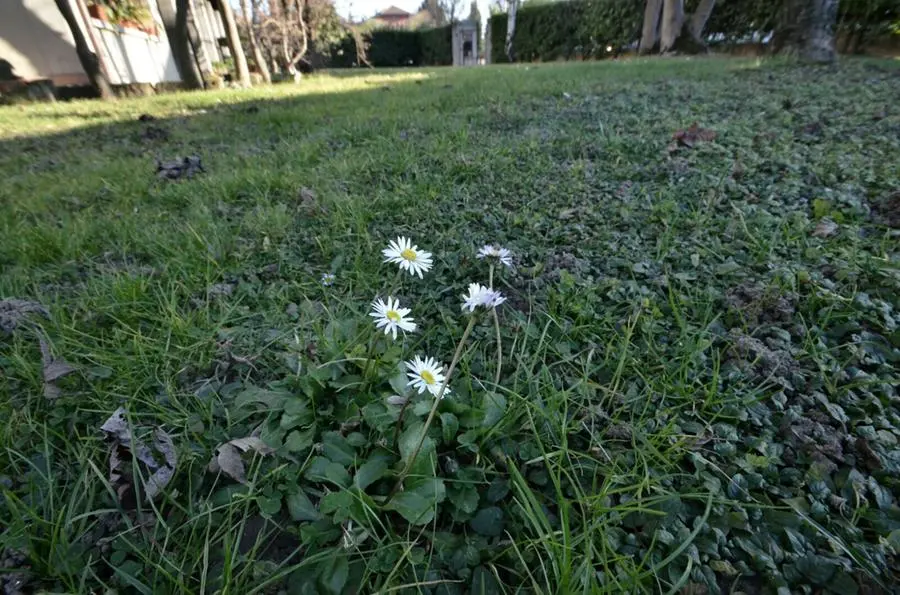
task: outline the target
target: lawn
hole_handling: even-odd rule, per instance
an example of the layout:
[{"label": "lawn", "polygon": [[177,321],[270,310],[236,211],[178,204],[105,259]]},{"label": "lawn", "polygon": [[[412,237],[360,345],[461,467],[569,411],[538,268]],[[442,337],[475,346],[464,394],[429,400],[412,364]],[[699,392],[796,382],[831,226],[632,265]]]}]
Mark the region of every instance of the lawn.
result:
[{"label": "lawn", "polygon": [[[295,85],[119,100],[0,107],[0,584],[6,592],[235,593],[888,593],[900,579],[900,329],[900,105],[900,62],[847,60],[835,68],[801,67],[779,62],[659,59],[643,61],[321,74]],[[443,399],[409,388],[404,363],[418,355],[455,365]],[[433,267],[420,279],[383,262],[382,250],[399,235],[433,254]],[[418,329],[392,337],[375,328],[370,303],[390,294],[410,309]],[[508,299],[495,308],[461,311],[462,296],[472,282],[491,285]],[[157,164],[198,155],[203,169],[170,181],[156,173]],[[511,250],[512,267],[476,255],[485,243]]]}]

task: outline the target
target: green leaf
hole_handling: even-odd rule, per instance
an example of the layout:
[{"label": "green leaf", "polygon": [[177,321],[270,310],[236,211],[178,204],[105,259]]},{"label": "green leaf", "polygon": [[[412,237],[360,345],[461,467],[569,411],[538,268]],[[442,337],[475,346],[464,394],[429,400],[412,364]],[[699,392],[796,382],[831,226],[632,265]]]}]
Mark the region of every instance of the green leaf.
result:
[{"label": "green leaf", "polygon": [[271,517],[277,514],[281,509],[281,494],[271,497],[261,497],[256,499],[262,515]]},{"label": "green leaf", "polygon": [[422,480],[414,487],[409,487],[405,490],[396,494],[387,504],[384,509],[396,511],[405,519],[413,525],[423,525],[432,521],[435,515],[435,508],[446,498],[446,490],[442,479],[436,478]]},{"label": "green leaf", "polygon": [[452,484],[449,489],[450,495],[450,500],[456,508],[467,514],[471,514],[478,509],[478,490],[475,489],[475,486],[469,485]]},{"label": "green leaf", "polygon": [[[406,464],[412,455],[421,438],[424,425],[421,421],[413,424],[402,433],[399,440],[399,447],[401,455],[401,461]],[[426,436],[418,453],[410,469],[421,474],[430,475],[433,468],[433,460],[435,456],[436,446],[433,439]]]},{"label": "green leaf", "polygon": [[337,432],[327,432],[322,435],[323,449],[323,455],[330,460],[335,463],[347,466],[352,465],[356,459],[356,453],[352,446],[347,442],[346,438]]},{"label": "green leaf", "polygon": [[483,427],[492,427],[504,417],[507,407],[507,401],[505,397],[499,394],[493,393],[486,393],[484,400],[485,412],[482,424]]},{"label": "green leaf", "polygon": [[253,386],[251,386],[240,393],[235,399],[235,407],[239,409],[247,406],[252,403],[264,403],[269,410],[281,410],[287,400],[291,396],[286,392],[268,390]]},{"label": "green leaf", "polygon": [[489,507],[479,511],[469,523],[471,528],[479,534],[491,537],[502,535],[505,525],[503,511],[497,507]]},{"label": "green leaf", "polygon": [[835,563],[827,558],[814,554],[800,557],[796,562],[796,568],[814,584],[819,585],[826,585],[832,578],[835,574],[837,567]]},{"label": "green leaf", "polygon": [[292,519],[296,521],[314,521],[319,520],[322,516],[305,493],[301,490],[287,496],[286,501],[289,513]]},{"label": "green leaf", "polygon": [[302,431],[298,430],[294,430],[288,434],[284,442],[284,447],[290,452],[300,452],[309,449],[313,444],[315,433],[315,428],[311,428]]},{"label": "green leaf", "polygon": [[425,400],[417,400],[413,405],[412,410],[413,414],[417,417],[424,417],[429,414],[431,409],[433,405],[433,401]]},{"label": "green leaf", "polygon": [[350,517],[350,510],[354,503],[354,497],[349,491],[345,490],[327,492],[320,501],[320,510],[323,515],[334,515],[334,522],[342,522],[346,520]]},{"label": "green leaf", "polygon": [[349,473],[344,466],[326,459],[325,457],[317,456],[312,459],[310,466],[305,473],[305,477],[311,481],[318,482],[323,482],[327,481],[342,487],[348,487],[351,481]]},{"label": "green leaf", "polygon": [[336,552],[332,555],[327,557],[320,566],[318,577],[318,581],[323,593],[331,595],[341,595],[349,575],[349,562],[347,556]]},{"label": "green leaf", "polygon": [[498,595],[502,592],[494,574],[489,569],[484,566],[477,566],[473,572],[469,591],[470,595]]},{"label": "green leaf", "polygon": [[479,501],[479,495],[477,489],[472,484],[463,484],[453,483],[448,488],[448,493],[450,500],[454,507],[461,511],[469,514],[473,513],[477,510]]},{"label": "green leaf", "polygon": [[717,275],[726,275],[731,273],[742,269],[743,267],[739,264],[733,260],[729,259],[729,260],[725,262],[720,264],[716,267],[715,271]]},{"label": "green leaf", "polygon": [[405,374],[402,371],[390,377],[389,384],[396,394],[402,396],[408,392],[407,384],[408,380]]},{"label": "green leaf", "polygon": [[486,497],[489,502],[495,503],[506,497],[510,490],[508,481],[500,478],[495,478],[491,483],[487,491]]},{"label": "green leaf", "polygon": [[346,438],[347,443],[352,447],[357,448],[362,447],[368,444],[368,440],[362,433],[358,432],[353,432],[348,434]]},{"label": "green leaf", "polygon": [[455,437],[459,429],[459,422],[456,416],[451,413],[442,413],[440,416],[443,440],[445,444],[450,444]]},{"label": "green leaf", "polygon": [[364,490],[370,485],[382,477],[383,477],[388,468],[388,461],[383,457],[378,457],[370,460],[365,463],[358,469],[354,478],[354,483],[359,490]]}]

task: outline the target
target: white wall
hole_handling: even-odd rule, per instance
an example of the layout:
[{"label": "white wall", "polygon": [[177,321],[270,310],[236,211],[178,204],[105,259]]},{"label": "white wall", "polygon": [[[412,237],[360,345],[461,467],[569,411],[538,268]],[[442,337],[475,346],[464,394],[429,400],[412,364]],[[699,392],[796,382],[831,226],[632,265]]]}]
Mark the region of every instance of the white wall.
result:
[{"label": "white wall", "polygon": [[10,63],[15,76],[28,80],[46,78],[53,78],[61,84],[87,84],[87,79],[74,48],[74,41],[68,26],[59,11],[53,0],[0,0],[0,59]]},{"label": "white wall", "polygon": [[[52,78],[58,85],[73,84],[86,84],[87,80],[74,49],[74,42],[68,27],[53,0],[0,0],[0,59],[11,62],[14,75],[26,79]],[[99,43],[109,71],[110,81],[114,84],[180,82],[180,77],[155,2],[150,0],[152,18],[157,24],[158,36],[152,36],[140,31],[122,28],[90,18],[94,34]],[[93,46],[77,5],[69,0],[91,47]]]}]

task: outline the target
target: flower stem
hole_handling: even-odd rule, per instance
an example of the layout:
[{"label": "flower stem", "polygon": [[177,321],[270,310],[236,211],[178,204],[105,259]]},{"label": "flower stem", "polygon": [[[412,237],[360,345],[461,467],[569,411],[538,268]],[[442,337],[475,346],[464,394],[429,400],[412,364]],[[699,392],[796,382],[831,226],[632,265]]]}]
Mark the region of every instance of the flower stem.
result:
[{"label": "flower stem", "polygon": [[502,363],[502,347],[500,331],[499,320],[496,308],[492,308],[492,315],[494,323],[497,352],[497,365],[494,382],[495,388],[499,385],[501,375]]},{"label": "flower stem", "polygon": [[[495,387],[499,385],[501,375],[502,361],[502,348],[498,315],[495,308],[491,308],[494,323],[496,339],[497,353],[497,366],[494,383]],[[489,288],[493,290],[493,284],[494,264],[491,262],[489,270]]]},{"label": "flower stem", "polygon": [[436,414],[438,406],[449,383],[453,372],[461,357],[464,346],[475,324],[477,316],[471,316],[457,347],[452,360],[448,368],[447,373],[438,393],[435,397],[434,403],[425,422],[421,436],[416,446],[401,472],[397,483],[391,492],[388,500],[396,493],[404,480],[421,449],[424,443],[429,428]]}]

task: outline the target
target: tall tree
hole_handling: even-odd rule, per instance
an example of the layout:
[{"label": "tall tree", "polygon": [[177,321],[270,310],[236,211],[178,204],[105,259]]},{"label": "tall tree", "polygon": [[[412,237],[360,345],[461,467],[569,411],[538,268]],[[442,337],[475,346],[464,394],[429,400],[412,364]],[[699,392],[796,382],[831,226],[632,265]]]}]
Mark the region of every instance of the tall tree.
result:
[{"label": "tall tree", "polygon": [[656,47],[659,41],[659,25],[662,6],[662,0],[647,0],[645,6],[641,41],[640,39],[639,52],[643,54],[652,52]]},{"label": "tall tree", "polygon": [[467,19],[480,24],[482,19],[481,18],[480,10],[479,10],[477,2],[473,0],[470,6],[470,11]]},{"label": "tall tree", "polygon": [[675,44],[681,34],[685,19],[684,6],[683,0],[665,0],[663,8],[660,38],[660,51],[664,53],[675,50]]},{"label": "tall tree", "polygon": [[515,54],[513,41],[515,32],[517,11],[519,2],[519,0],[509,0],[507,10],[507,28],[505,44],[505,52],[509,62],[515,62]]},{"label": "tall tree", "polygon": [[703,33],[706,25],[712,13],[715,6],[716,0],[701,0],[701,1],[690,20],[689,27],[689,32],[694,39],[699,42],[703,43]]},{"label": "tall tree", "polygon": [[[102,64],[102,58],[93,52],[88,44],[87,40],[78,23],[74,10],[68,0],[55,0],[56,5],[70,29],[75,45],[76,52],[80,62],[92,85],[102,99],[111,99],[115,97],[110,83]],[[78,5],[82,18],[86,17],[86,11],[78,0]],[[86,19],[89,28],[91,22]],[[93,39],[96,48],[97,42]]]},{"label": "tall tree", "polygon": [[715,6],[715,0],[702,0],[693,15],[689,17],[685,12],[684,0],[646,0],[642,33],[639,49],[640,53],[648,53],[658,49],[663,53],[677,51],[689,53],[696,53],[706,51],[706,45],[703,39],[703,32]]},{"label": "tall tree", "polygon": [[834,46],[834,30],[837,17],[839,0],[785,0],[782,5],[773,42],[774,51],[796,56],[803,60],[818,63],[830,63],[836,61],[836,54]]},{"label": "tall tree", "polygon": [[241,43],[239,33],[233,11],[230,4],[230,0],[218,0],[218,7],[223,21],[227,43],[235,66],[236,76],[238,83],[245,87],[251,86],[251,81],[245,55]]},{"label": "tall tree", "polygon": [[190,6],[188,0],[177,0],[174,6],[171,2],[161,2],[157,4],[169,44],[184,87],[188,89],[201,89],[205,87],[201,72],[198,66],[190,40],[188,23]]},{"label": "tall tree", "polygon": [[241,0],[241,8],[246,25],[248,43],[250,47],[253,60],[263,79],[267,83],[271,83],[271,76],[260,46],[254,29],[256,18],[258,13],[256,9],[258,0],[254,0],[252,11],[249,0]]},{"label": "tall tree", "polygon": [[443,12],[449,20],[450,23],[455,23],[459,20],[461,9],[463,8],[463,4],[462,0],[439,0],[439,3]]},{"label": "tall tree", "polygon": [[423,0],[423,4],[419,7],[419,11],[426,10],[432,18],[433,24],[435,26],[442,26],[447,24],[447,16],[441,2],[438,0]]}]

